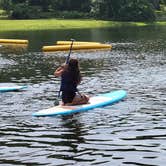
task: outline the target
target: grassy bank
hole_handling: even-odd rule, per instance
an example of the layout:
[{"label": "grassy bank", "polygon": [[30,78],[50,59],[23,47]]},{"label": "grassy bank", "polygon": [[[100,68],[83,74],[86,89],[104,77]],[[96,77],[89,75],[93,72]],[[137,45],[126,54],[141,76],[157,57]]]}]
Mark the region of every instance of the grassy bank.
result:
[{"label": "grassy bank", "polygon": [[0,20],[0,31],[21,31],[40,30],[46,30],[65,29],[86,28],[102,28],[109,27],[128,26],[139,26],[156,25],[166,25],[166,21],[164,22],[147,23],[129,22],[119,22],[109,21],[91,20],[67,20],[49,19],[39,19],[37,20]]}]

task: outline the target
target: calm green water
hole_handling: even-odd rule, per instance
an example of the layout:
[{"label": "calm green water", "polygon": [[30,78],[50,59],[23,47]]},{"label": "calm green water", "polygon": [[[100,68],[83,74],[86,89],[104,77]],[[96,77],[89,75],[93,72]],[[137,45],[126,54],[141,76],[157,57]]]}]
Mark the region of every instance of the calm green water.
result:
[{"label": "calm green water", "polygon": [[[66,30],[23,32],[14,32],[0,33],[0,38],[9,38],[28,39],[30,43],[28,47],[14,46],[6,46],[0,47],[0,86],[9,85],[28,85],[27,90],[16,92],[0,93],[0,165],[6,166],[23,165],[45,165],[49,166],[62,165],[78,165],[127,166],[131,165],[158,166],[165,166],[166,146],[166,58],[166,27],[161,27],[149,26],[147,27],[126,27],[106,29]],[[40,118],[32,117],[33,112],[56,105],[58,102],[57,94],[59,90],[60,79],[53,76],[54,69],[66,60],[67,52],[60,52],[45,54],[41,52],[42,45],[52,45],[58,40],[67,40],[74,38],[79,41],[92,41],[106,43],[110,43],[114,46],[112,51],[85,51],[73,52],[71,56],[79,58],[83,81],[79,87],[80,91],[93,95],[119,89],[123,89],[127,91],[128,95],[125,100],[114,105],[68,116],[52,117],[42,117]]]}]

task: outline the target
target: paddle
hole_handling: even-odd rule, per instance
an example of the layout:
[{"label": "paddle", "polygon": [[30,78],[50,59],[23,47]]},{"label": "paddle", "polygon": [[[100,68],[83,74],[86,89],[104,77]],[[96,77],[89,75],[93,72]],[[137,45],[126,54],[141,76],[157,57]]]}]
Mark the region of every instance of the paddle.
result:
[{"label": "paddle", "polygon": [[69,63],[70,55],[72,50],[73,42],[76,40],[72,39],[71,40],[71,44],[68,56],[67,55],[66,62],[64,63],[68,64]]}]

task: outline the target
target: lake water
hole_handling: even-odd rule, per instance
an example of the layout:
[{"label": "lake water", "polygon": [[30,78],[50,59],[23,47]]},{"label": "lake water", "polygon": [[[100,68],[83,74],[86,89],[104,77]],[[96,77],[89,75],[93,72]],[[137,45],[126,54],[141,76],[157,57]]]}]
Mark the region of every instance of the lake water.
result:
[{"label": "lake water", "polygon": [[[0,93],[0,165],[7,166],[21,166],[30,165],[39,166],[43,165],[56,166],[69,166],[73,165],[82,166],[94,165],[105,166],[165,166],[166,152],[166,46],[166,27],[153,26],[137,27],[125,27],[102,29],[62,30],[49,31],[21,32],[0,32],[0,38],[6,38],[29,39],[29,46],[6,46],[0,47],[0,86],[7,85],[27,85],[28,89],[17,92]],[[68,52],[59,52],[47,54],[42,53],[41,48],[44,45],[52,45],[58,40],[68,40],[74,38],[79,41],[92,41],[105,43],[109,43],[113,45],[112,51],[84,51],[72,52],[71,56],[79,58],[83,80],[79,88],[80,91],[92,95],[122,89],[126,90],[128,94],[124,100],[114,105],[68,116],[50,117],[33,117],[32,113],[39,110],[57,105],[60,80],[53,76],[53,72],[60,64],[64,62]]]}]

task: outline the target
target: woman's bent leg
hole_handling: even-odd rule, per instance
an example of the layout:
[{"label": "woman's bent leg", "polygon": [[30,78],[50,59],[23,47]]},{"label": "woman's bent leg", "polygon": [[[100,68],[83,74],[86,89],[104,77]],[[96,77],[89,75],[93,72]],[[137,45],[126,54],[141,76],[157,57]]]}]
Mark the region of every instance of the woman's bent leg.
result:
[{"label": "woman's bent leg", "polygon": [[83,94],[76,94],[72,102],[72,105],[76,105],[87,104],[89,103],[89,97],[87,95]]}]

